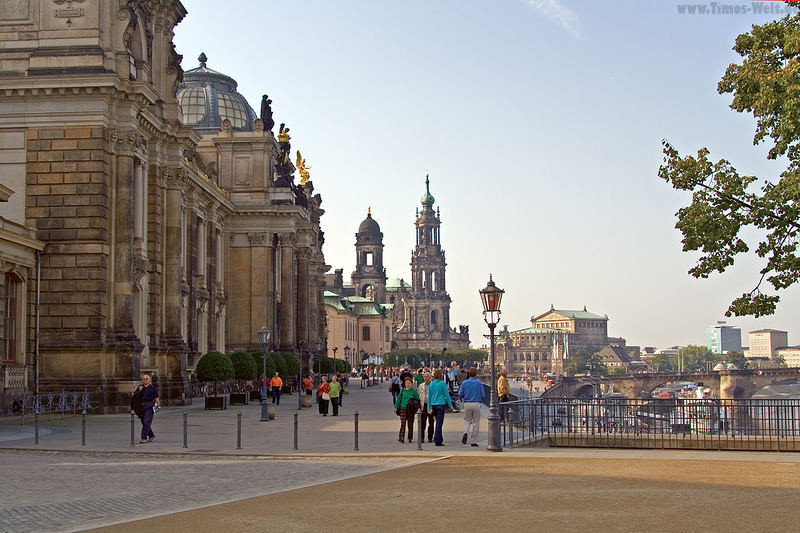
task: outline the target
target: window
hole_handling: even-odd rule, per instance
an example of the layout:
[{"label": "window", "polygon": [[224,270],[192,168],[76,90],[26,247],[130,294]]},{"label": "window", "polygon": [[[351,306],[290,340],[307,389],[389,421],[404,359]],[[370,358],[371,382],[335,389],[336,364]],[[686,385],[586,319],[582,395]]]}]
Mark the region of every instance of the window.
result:
[{"label": "window", "polygon": [[221,92],[219,92],[218,95],[219,115],[221,120],[227,119],[231,121],[232,127],[237,128],[245,127],[247,123],[247,113],[243,104],[236,98],[230,94]]},{"label": "window", "polygon": [[19,281],[13,274],[7,273],[5,276],[5,282],[4,286],[0,286],[0,298],[2,298],[3,326],[3,339],[2,348],[3,352],[2,359],[13,361],[17,361],[17,336],[18,314]]},{"label": "window", "polygon": [[434,309],[434,311],[431,311],[430,317],[430,321],[431,325],[437,325],[437,313]]},{"label": "window", "polygon": [[370,340],[370,327],[368,326],[363,326],[362,329],[362,340],[366,341]]},{"label": "window", "polygon": [[390,340],[390,331],[389,327],[385,327],[385,342],[387,342],[387,344]]},{"label": "window", "polygon": [[187,125],[193,125],[198,123],[204,119],[206,114],[206,97],[204,88],[189,88],[181,92],[178,96],[179,103],[182,109],[183,123]]},{"label": "window", "polygon": [[364,255],[365,261],[365,265],[370,266],[374,265],[373,264],[373,253],[371,252],[366,252]]}]

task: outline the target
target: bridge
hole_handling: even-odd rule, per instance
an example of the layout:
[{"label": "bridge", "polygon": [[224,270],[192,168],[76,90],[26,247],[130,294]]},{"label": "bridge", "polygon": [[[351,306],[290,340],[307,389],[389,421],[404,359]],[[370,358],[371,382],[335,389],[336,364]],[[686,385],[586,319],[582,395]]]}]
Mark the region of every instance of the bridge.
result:
[{"label": "bridge", "polygon": [[800,368],[779,368],[756,370],[732,370],[689,372],[646,373],[587,376],[570,376],[561,378],[557,385],[547,390],[542,396],[551,398],[566,397],[595,397],[599,393],[608,393],[614,390],[630,399],[639,398],[650,398],[653,390],[667,383],[682,382],[694,382],[710,389],[721,399],[747,399],[765,386],[798,382],[800,375]]}]

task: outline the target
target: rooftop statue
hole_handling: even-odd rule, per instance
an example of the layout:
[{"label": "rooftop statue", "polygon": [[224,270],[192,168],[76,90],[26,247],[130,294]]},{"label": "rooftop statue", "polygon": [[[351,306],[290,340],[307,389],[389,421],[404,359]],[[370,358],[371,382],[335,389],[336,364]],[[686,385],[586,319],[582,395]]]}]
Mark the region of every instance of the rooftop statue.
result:
[{"label": "rooftop statue", "polygon": [[275,124],[271,107],[272,100],[267,97],[269,96],[265,94],[262,97],[260,117],[263,123],[265,131],[271,131]]},{"label": "rooftop statue", "polygon": [[296,159],[296,167],[299,173],[301,178],[300,183],[302,186],[306,185],[310,178],[310,174],[309,170],[312,168],[310,166],[306,166],[306,160],[302,157],[300,152],[297,150]]}]

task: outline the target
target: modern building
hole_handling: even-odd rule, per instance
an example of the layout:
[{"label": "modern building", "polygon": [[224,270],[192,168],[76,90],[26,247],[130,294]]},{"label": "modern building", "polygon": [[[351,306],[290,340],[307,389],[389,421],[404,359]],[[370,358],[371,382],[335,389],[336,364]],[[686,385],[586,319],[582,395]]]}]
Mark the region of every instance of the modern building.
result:
[{"label": "modern building", "polygon": [[[184,73],[172,39],[174,28],[188,13],[179,0],[129,0],[79,3],[25,0],[2,3],[0,18],[0,160],[4,220],[0,240],[4,269],[3,283],[5,363],[4,394],[32,390],[37,376],[43,391],[88,390],[92,401],[108,410],[129,408],[129,394],[143,373],[152,373],[165,404],[184,402],[196,362],[206,351],[258,350],[257,330],[266,324],[271,330],[273,347],[305,354],[316,340],[324,338],[321,202],[298,156],[298,168],[292,163],[289,130],[281,127],[276,139],[269,100],[262,102],[260,119],[237,90],[234,79],[208,68],[203,54],[198,67]],[[34,289],[40,293],[38,329],[34,317]],[[304,179],[294,184],[294,170]]]},{"label": "modern building", "polygon": [[789,346],[791,347],[778,348],[776,351],[776,356],[782,358],[786,366],[792,368],[796,367],[800,367],[800,346]]},{"label": "modern building", "polygon": [[715,325],[709,326],[706,331],[707,339],[707,347],[712,353],[717,355],[726,354],[730,351],[742,351],[741,340],[741,332],[740,328],[728,325],[723,321],[718,321]]},{"label": "modern building", "polygon": [[771,360],[775,357],[777,348],[783,348],[788,346],[788,332],[779,330],[769,329],[762,329],[749,332],[749,349],[745,355],[750,359],[757,359],[767,361]]},{"label": "modern building", "polygon": [[[411,284],[400,278],[388,278],[383,263],[383,233],[369,210],[356,235],[356,267],[351,276],[351,284],[344,285],[343,269],[336,269],[333,274],[326,274],[326,307],[329,331],[328,342],[328,356],[333,357],[332,348],[341,344],[340,339],[331,337],[331,332],[342,330],[337,320],[356,321],[352,314],[342,312],[339,307],[348,308],[348,304],[363,304],[363,300],[374,302],[374,308],[390,312],[391,322],[389,330],[383,325],[381,340],[375,339],[373,326],[367,327],[363,317],[357,320],[358,339],[346,339],[349,348],[354,340],[359,354],[364,350],[365,355],[379,355],[396,349],[419,349],[434,352],[450,349],[465,349],[469,347],[468,326],[461,326],[457,329],[450,327],[450,298],[446,290],[446,261],[440,238],[441,219],[438,211],[433,210],[434,198],[430,193],[430,180],[426,175],[426,190],[421,200],[422,210],[418,209],[415,221],[416,243],[411,259]],[[367,333],[371,339],[364,338]]]}]

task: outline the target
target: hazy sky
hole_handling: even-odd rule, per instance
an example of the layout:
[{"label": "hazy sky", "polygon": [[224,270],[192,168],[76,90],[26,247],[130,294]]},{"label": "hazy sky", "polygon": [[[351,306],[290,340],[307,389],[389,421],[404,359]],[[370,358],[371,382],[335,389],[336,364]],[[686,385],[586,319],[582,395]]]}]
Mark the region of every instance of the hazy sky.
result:
[{"label": "hazy sky", "polygon": [[[756,287],[761,263],[744,256],[725,274],[698,281],[687,274],[698,256],[682,252],[674,214],[689,198],[658,179],[662,138],[686,153],[707,145],[713,157],[729,159],[742,173],[774,178],[783,168],[782,162],[766,162],[766,146],[752,146],[754,119],[729,110],[730,96],[717,94],[716,85],[728,65],[739,57],[731,50],[735,36],[776,15],[680,15],[678,2],[567,0],[229,0],[182,0],[189,13],[176,30],[175,42],[185,70],[196,67],[200,51],[208,55],[208,67],[231,75],[256,111],[265,92],[271,96],[276,123],[285,122],[292,132],[292,144],[307,160],[315,188],[323,197],[326,263],[344,269],[346,282],[355,265],[354,235],[370,207],[384,234],[384,261],[389,276],[409,279],[415,210],[420,204],[427,170],[442,220],[441,240],[447,256],[447,288],[452,300],[451,325],[469,324],[474,347],[486,343],[478,290],[485,286],[490,273],[505,292],[500,327],[529,328],[530,318],[551,308],[582,309],[609,316],[609,334],[642,346],[705,344],[705,328],[723,318],[730,300]],[[800,288],[785,292],[773,317],[726,319],[742,329],[744,345],[750,330],[764,328],[788,329],[790,343],[799,343]],[[774,8],[773,1],[736,5]]]}]

